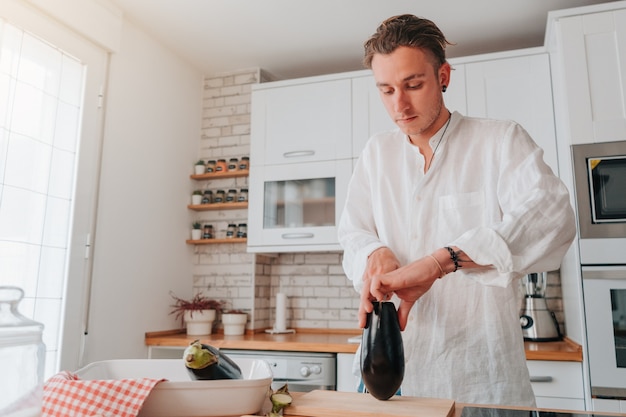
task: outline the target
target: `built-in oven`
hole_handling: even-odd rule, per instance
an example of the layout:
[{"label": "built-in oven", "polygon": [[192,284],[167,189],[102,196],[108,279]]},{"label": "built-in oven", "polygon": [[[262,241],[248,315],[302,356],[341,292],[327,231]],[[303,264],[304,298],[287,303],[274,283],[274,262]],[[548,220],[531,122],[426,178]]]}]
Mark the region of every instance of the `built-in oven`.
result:
[{"label": "built-in oven", "polygon": [[626,264],[624,249],[626,245],[626,141],[609,142],[577,145],[572,145],[572,150],[578,223],[579,227],[581,264]]},{"label": "built-in oven", "polygon": [[575,183],[575,194],[578,224],[583,294],[592,400],[594,411],[612,411],[598,408],[601,403],[603,409],[609,403],[623,403],[626,398],[626,141],[572,145],[572,152]]},{"label": "built-in oven", "polygon": [[250,358],[264,360],[269,364],[273,374],[272,389],[277,389],[287,383],[290,391],[299,392],[308,392],[314,390],[336,390],[336,357],[335,353],[311,352],[273,351],[220,349],[236,362],[238,358]]},{"label": "built-in oven", "polygon": [[595,266],[582,266],[583,289],[590,371],[591,391],[594,398],[626,399],[626,265],[616,266],[593,265]]}]

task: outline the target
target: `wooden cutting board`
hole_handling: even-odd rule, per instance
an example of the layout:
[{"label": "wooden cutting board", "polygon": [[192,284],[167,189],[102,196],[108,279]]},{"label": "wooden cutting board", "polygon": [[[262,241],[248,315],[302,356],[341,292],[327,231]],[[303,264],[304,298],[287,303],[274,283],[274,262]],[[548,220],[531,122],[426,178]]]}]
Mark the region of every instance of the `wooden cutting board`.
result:
[{"label": "wooden cutting board", "polygon": [[378,400],[369,394],[319,390],[315,390],[294,399],[291,405],[283,410],[285,416],[330,417],[372,417],[391,416],[412,417],[416,416],[423,417],[451,417],[454,412],[455,401],[447,399],[422,398],[403,396],[395,396],[385,401]]}]

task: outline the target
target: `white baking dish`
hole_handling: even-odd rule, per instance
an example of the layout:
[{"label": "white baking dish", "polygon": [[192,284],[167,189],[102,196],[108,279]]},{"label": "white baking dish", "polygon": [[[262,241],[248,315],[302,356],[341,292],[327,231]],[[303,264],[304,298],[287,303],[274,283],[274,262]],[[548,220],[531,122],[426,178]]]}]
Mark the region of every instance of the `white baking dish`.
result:
[{"label": "white baking dish", "polygon": [[78,377],[85,380],[106,379],[163,378],[168,380],[157,384],[146,400],[138,417],[198,417],[221,416],[240,416],[244,414],[255,414],[262,408],[272,381],[272,372],[267,362],[262,360],[241,358],[234,361],[240,366],[244,378],[239,380],[225,380],[195,381],[191,379],[181,359],[160,359],[114,360],[94,362],[76,371]]}]

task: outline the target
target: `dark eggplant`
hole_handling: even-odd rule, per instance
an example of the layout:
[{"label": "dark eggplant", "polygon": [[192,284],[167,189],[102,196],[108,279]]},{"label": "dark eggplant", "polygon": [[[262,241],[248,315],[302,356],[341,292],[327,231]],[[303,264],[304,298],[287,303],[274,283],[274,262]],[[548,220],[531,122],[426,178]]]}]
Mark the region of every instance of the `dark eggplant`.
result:
[{"label": "dark eggplant", "polygon": [[195,340],[185,349],[183,357],[186,368],[193,379],[198,380],[238,379],[243,379],[240,368],[234,361],[214,347],[206,344],[201,344],[199,340]]},{"label": "dark eggplant", "polygon": [[374,308],[373,313],[368,313],[366,323],[362,336],[360,365],[362,378],[367,391],[378,400],[386,400],[392,397],[400,387],[403,380],[405,366],[402,336],[395,306],[392,302],[373,302]]}]

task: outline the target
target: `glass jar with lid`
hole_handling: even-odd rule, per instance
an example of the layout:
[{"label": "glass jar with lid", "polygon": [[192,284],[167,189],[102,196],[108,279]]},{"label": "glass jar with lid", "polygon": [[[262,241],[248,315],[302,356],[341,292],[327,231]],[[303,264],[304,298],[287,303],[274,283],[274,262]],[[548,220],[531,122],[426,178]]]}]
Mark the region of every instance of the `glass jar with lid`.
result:
[{"label": "glass jar with lid", "polygon": [[240,223],[238,224],[237,237],[240,238],[246,238],[247,236],[247,224],[245,223]]},{"label": "glass jar with lid", "polygon": [[201,200],[201,204],[211,204],[213,201],[213,194],[211,190],[205,190],[203,193],[202,199]]},{"label": "glass jar with lid", "polygon": [[224,203],[225,201],[226,196],[225,191],[221,189],[216,191],[213,201],[215,203]]},{"label": "glass jar with lid", "polygon": [[22,288],[11,286],[0,286],[0,367],[1,371],[0,386],[0,415],[4,416],[9,415],[40,416],[43,399],[44,365],[45,359],[45,346],[42,339],[43,324],[31,320],[19,313],[18,306],[24,295]]},{"label": "glass jar with lid", "polygon": [[226,172],[227,170],[227,164],[225,159],[218,159],[216,163],[216,166],[215,171],[218,172]]},{"label": "glass jar with lid", "polygon": [[225,199],[226,202],[236,202],[237,200],[237,190],[235,189],[229,189]]},{"label": "glass jar with lid", "polygon": [[239,164],[239,169],[242,170],[248,170],[249,168],[249,157],[247,156],[243,156]]},{"label": "glass jar with lid", "polygon": [[211,224],[205,224],[203,227],[203,239],[210,239],[214,238],[213,225]]},{"label": "glass jar with lid", "polygon": [[226,238],[233,238],[236,236],[237,232],[237,225],[232,223],[230,225],[229,223],[226,232]]},{"label": "glass jar with lid", "polygon": [[209,173],[214,173],[216,169],[216,160],[209,160],[206,165],[206,172]]},{"label": "glass jar with lid", "polygon": [[239,162],[237,158],[230,158],[230,159],[227,165],[227,170],[230,171],[234,171],[238,170],[239,166]]},{"label": "glass jar with lid", "polygon": [[242,202],[248,201],[248,188],[241,188],[238,195],[237,201]]}]

